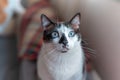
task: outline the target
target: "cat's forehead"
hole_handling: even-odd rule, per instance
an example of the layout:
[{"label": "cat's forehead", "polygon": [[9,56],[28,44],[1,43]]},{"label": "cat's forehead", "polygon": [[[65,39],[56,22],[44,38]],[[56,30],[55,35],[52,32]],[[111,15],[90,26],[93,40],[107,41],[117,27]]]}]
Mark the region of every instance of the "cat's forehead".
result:
[{"label": "cat's forehead", "polygon": [[56,28],[61,31],[64,32],[65,31],[72,30],[72,26],[71,28],[70,24],[64,22],[60,22],[59,24],[58,22]]},{"label": "cat's forehead", "polygon": [[55,23],[51,25],[49,25],[49,26],[46,30],[47,32],[51,32],[56,31],[64,33],[65,32],[70,32],[68,31],[74,30],[69,23],[63,22],[59,22]]}]

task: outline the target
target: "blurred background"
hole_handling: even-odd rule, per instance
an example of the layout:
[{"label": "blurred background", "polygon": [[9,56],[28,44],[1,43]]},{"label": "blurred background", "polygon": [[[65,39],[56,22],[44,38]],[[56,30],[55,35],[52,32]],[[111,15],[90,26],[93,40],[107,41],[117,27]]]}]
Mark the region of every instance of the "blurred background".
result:
[{"label": "blurred background", "polygon": [[[93,64],[94,62],[94,67],[99,74],[102,80],[120,80],[120,64],[119,60],[120,54],[120,0],[50,0],[50,2],[55,10],[55,14],[58,14],[58,17],[63,19],[67,21],[68,20],[75,14],[79,12],[81,13],[81,32],[83,39],[87,41],[88,45],[88,47],[92,48],[96,53],[95,57],[92,58]],[[23,16],[32,5],[37,3],[42,0],[0,0],[0,80],[18,80],[19,63],[18,56],[18,44],[20,40],[19,36],[20,30],[19,30],[21,23],[22,18]],[[37,13],[38,16],[34,16],[34,20],[38,22],[39,22],[39,16]],[[37,26],[34,24],[32,24],[32,26]],[[30,33],[33,29],[31,27]],[[47,11],[46,13],[52,13]]]}]

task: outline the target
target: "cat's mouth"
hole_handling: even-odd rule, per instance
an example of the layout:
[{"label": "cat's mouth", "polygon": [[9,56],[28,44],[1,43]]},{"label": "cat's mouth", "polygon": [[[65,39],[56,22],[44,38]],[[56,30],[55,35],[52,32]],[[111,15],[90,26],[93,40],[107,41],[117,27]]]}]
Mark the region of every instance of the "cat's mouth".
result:
[{"label": "cat's mouth", "polygon": [[63,53],[69,52],[67,51],[60,51]]},{"label": "cat's mouth", "polygon": [[68,52],[70,50],[67,48],[63,48],[61,52],[64,53]]}]

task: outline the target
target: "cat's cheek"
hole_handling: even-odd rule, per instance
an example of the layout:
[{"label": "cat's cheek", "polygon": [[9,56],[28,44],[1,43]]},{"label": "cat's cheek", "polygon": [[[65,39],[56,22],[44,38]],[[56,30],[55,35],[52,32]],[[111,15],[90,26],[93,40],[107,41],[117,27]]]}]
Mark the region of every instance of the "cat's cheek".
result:
[{"label": "cat's cheek", "polygon": [[59,51],[62,51],[63,49],[62,44],[58,44],[54,47]]},{"label": "cat's cheek", "polygon": [[75,47],[77,46],[75,45],[80,43],[76,40],[78,39],[74,39],[72,40],[71,40],[69,44],[69,48],[71,49]]},{"label": "cat's cheek", "polygon": [[69,42],[68,47],[70,49],[72,49],[74,45],[73,42]]},{"label": "cat's cheek", "polygon": [[54,42],[52,43],[58,44],[59,42],[59,38],[56,38],[52,40]]}]

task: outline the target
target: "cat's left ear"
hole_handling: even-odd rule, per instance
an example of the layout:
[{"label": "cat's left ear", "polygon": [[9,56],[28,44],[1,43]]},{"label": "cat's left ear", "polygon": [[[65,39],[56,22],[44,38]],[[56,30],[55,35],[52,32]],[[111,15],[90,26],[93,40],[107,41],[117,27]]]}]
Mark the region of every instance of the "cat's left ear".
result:
[{"label": "cat's left ear", "polygon": [[74,28],[79,28],[81,15],[82,14],[78,13],[74,16],[73,17],[70,21],[70,24],[74,26]]}]

